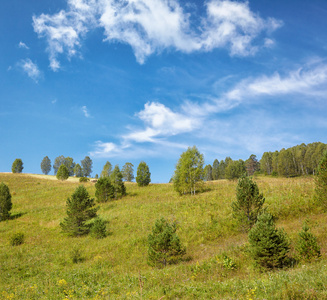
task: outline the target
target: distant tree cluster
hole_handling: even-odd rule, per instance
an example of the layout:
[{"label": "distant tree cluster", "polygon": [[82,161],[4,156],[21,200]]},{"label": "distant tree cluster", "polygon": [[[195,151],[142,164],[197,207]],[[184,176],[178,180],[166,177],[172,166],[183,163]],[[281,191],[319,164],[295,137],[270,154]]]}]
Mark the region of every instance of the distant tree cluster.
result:
[{"label": "distant tree cluster", "polygon": [[280,151],[270,152],[264,152],[260,161],[261,170],[264,174],[271,175],[285,176],[288,177],[306,175],[315,175],[317,172],[318,166],[324,152],[327,151],[327,144],[318,142],[305,145],[305,144],[298,145],[287,149],[281,149]]}]

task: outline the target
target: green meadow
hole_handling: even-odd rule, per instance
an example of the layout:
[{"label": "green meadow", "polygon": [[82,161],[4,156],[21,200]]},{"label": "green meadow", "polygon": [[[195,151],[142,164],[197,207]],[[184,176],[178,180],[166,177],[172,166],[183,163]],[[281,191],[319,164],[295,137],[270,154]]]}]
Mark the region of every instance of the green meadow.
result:
[{"label": "green meadow", "polygon": [[[327,216],[315,202],[314,193],[315,186],[313,177],[282,178],[264,177],[254,178],[265,198],[265,206],[278,218],[277,226],[285,229],[292,243],[290,256],[296,258],[294,246],[305,219],[318,240],[322,255],[320,259],[308,262],[294,260],[294,266],[285,269],[262,272],[255,268],[247,250],[247,234],[240,232],[232,215],[231,204],[235,199],[236,181],[219,180],[205,183],[205,191],[194,196],[189,195],[179,196],[170,184],[151,184],[146,187],[139,187],[134,183],[126,183],[127,196],[115,201],[99,204],[98,215],[107,221],[108,237],[99,240],[88,236],[75,238],[64,235],[59,225],[66,215],[66,201],[80,183],[74,178],[64,181],[53,180],[54,176],[0,173],[0,180],[9,186],[12,196],[11,220],[0,222],[0,299],[189,299],[327,299]],[[187,250],[186,258],[180,263],[160,269],[150,267],[147,263],[147,238],[156,220],[161,217],[178,222],[177,233]],[[15,246],[10,245],[11,237],[19,231],[26,236],[23,245]],[[93,198],[95,193],[94,183],[88,181],[85,186]],[[78,264],[72,261],[77,254],[79,259]]]}]

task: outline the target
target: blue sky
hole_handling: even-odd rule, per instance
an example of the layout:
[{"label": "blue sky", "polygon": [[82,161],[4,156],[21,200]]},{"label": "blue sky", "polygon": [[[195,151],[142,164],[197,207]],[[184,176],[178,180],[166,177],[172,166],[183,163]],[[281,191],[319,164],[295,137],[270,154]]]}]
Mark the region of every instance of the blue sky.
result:
[{"label": "blue sky", "polygon": [[133,163],[135,172],[140,161],[145,161],[150,167],[152,183],[168,182],[181,153],[191,146],[196,145],[208,164],[229,156],[233,159],[246,159],[253,153],[260,159],[264,151],[274,151],[300,144],[320,141],[327,144],[327,0],[261,0],[239,1],[217,0],[202,1],[172,0],[12,0],[0,2],[0,171],[9,172],[14,158],[22,158],[25,173],[41,173],[40,164],[45,155],[53,161],[59,155],[70,156],[78,163],[88,154],[93,161],[93,175],[99,174],[107,160],[122,167],[126,161]]}]

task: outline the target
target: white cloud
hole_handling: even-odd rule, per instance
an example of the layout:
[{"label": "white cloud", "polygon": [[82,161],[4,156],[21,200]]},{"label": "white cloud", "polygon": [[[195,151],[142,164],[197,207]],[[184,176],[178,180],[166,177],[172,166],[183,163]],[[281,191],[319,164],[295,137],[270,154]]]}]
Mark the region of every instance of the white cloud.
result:
[{"label": "white cloud", "polygon": [[82,106],[81,109],[83,113],[86,118],[90,118],[91,116],[86,106]]},{"label": "white cloud", "polygon": [[91,152],[90,153],[91,156],[96,157],[110,157],[115,156],[120,153],[119,145],[118,147],[116,144],[110,142],[106,142],[98,141],[96,142],[95,143],[95,150]]},{"label": "white cloud", "polygon": [[23,48],[28,50],[29,48],[24,42],[20,41],[18,45],[20,47],[18,48]]},{"label": "white cloud", "polygon": [[24,60],[20,60],[19,65],[26,74],[32,79],[36,82],[38,82],[38,80],[41,76],[41,73],[37,65],[31,61],[32,60],[28,58]]},{"label": "white cloud", "polygon": [[[206,16],[194,16],[187,12],[187,4],[184,9],[177,0],[128,0],[124,1],[106,0],[68,0],[68,8],[53,15],[43,14],[33,17],[33,25],[36,33],[47,40],[50,59],[50,67],[55,71],[61,67],[57,57],[61,54],[66,54],[68,58],[77,54],[82,40],[86,33],[94,28],[99,27],[104,29],[105,41],[111,42],[116,41],[129,44],[132,48],[138,62],[142,64],[149,55],[170,48],[186,53],[197,51],[210,51],[216,48],[227,48],[231,55],[245,56],[254,54],[261,47],[266,47],[272,44],[273,40],[264,36],[259,38],[264,32],[268,34],[280,27],[283,23],[273,18],[264,19],[250,10],[248,2],[241,2],[226,0],[211,0],[206,3]],[[201,24],[189,21],[202,19]]]}]

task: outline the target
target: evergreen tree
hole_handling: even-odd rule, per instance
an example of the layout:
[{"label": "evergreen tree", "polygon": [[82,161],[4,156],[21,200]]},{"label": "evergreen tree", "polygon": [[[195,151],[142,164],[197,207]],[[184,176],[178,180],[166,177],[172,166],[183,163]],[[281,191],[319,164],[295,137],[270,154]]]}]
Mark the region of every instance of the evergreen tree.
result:
[{"label": "evergreen tree", "polygon": [[113,171],[110,176],[110,180],[114,188],[114,195],[115,199],[121,198],[121,197],[126,195],[126,189],[124,183],[122,179],[123,177],[118,165],[116,165]]},{"label": "evergreen tree", "polygon": [[69,172],[67,168],[63,163],[59,168],[57,174],[56,173],[56,178],[59,180],[63,180],[61,181],[68,179],[69,175]]},{"label": "evergreen tree", "polygon": [[307,222],[305,222],[302,228],[302,230],[299,234],[296,249],[300,257],[305,260],[310,260],[314,258],[318,258],[321,256],[320,249],[320,248],[317,243],[317,238],[308,230],[310,229],[308,226]]},{"label": "evergreen tree", "polygon": [[80,164],[77,163],[74,168],[74,173],[76,177],[83,177],[83,173],[82,168],[80,165]]},{"label": "evergreen tree", "polygon": [[122,171],[123,178],[125,181],[130,182],[134,179],[134,171],[133,167],[134,167],[132,163],[126,162],[124,166],[123,167],[121,173]]},{"label": "evergreen tree", "polygon": [[48,157],[47,155],[46,157],[44,157],[41,163],[41,169],[43,174],[48,175],[51,170],[51,161]]},{"label": "evergreen tree", "polygon": [[114,199],[115,195],[114,192],[114,188],[110,181],[111,180],[107,177],[100,177],[96,183],[95,186],[96,190],[95,195],[97,199],[98,202],[106,202],[112,199]]},{"label": "evergreen tree", "polygon": [[108,161],[107,161],[103,168],[102,173],[101,171],[100,177],[109,177],[112,171],[112,166],[110,162]]},{"label": "evergreen tree", "polygon": [[91,175],[92,171],[92,167],[93,163],[89,156],[86,156],[81,162],[81,164],[83,172],[83,176],[85,177],[89,177]]},{"label": "evergreen tree", "polygon": [[95,205],[94,198],[90,198],[89,194],[84,186],[80,185],[71,196],[71,198],[68,198],[66,203],[67,209],[67,217],[59,224],[64,232],[71,236],[78,236],[83,235],[89,233],[90,225],[86,223],[93,218],[97,216],[97,212],[98,208]]},{"label": "evergreen tree", "polygon": [[290,243],[286,233],[282,230],[277,229],[275,225],[274,218],[270,213],[264,212],[259,216],[257,221],[253,228],[249,231],[249,252],[258,267],[269,269],[280,268],[287,265],[288,259],[287,255],[289,251],[290,247]]},{"label": "evergreen tree", "polygon": [[238,184],[236,190],[236,200],[232,204],[232,208],[234,217],[238,219],[244,231],[250,230],[257,220],[258,215],[262,212],[262,208],[265,201],[265,199],[262,194],[259,193],[259,189],[257,185],[251,178],[243,176],[239,179]]},{"label": "evergreen tree", "polygon": [[136,181],[138,184],[138,186],[148,186],[151,181],[151,173],[150,173],[148,165],[143,161],[142,160],[138,166],[137,171]]},{"label": "evergreen tree", "polygon": [[66,157],[64,160],[64,164],[67,168],[69,173],[69,176],[73,176],[74,174],[74,169],[76,164],[75,163],[73,160],[74,159],[70,157]]},{"label": "evergreen tree", "polygon": [[216,159],[215,159],[212,166],[212,174],[213,180],[218,180],[220,178],[219,175],[219,161]]},{"label": "evergreen tree", "polygon": [[22,171],[24,167],[23,168],[23,163],[21,159],[15,159],[15,160],[12,165],[12,173],[22,173]]},{"label": "evergreen tree", "polygon": [[325,208],[323,209],[327,209],[327,153],[326,151],[320,162],[318,168],[317,176],[315,178],[315,185],[316,183],[315,191],[318,202]]},{"label": "evergreen tree", "polygon": [[246,167],[246,171],[248,176],[252,176],[254,173],[260,169],[260,165],[256,157],[256,155],[252,154],[249,158],[245,163]]},{"label": "evergreen tree", "polygon": [[174,187],[176,191],[180,193],[180,195],[190,192],[190,193],[195,195],[197,188],[201,186],[203,174],[203,169],[204,161],[203,156],[194,145],[191,149],[190,146],[186,151],[182,153],[176,167],[174,175]]},{"label": "evergreen tree", "polygon": [[10,211],[12,208],[11,194],[9,188],[6,184],[2,183],[0,185],[0,221],[6,220],[10,218]]},{"label": "evergreen tree", "polygon": [[175,221],[171,224],[163,218],[157,220],[154,227],[153,226],[152,232],[148,237],[148,265],[158,267],[163,267],[168,264],[172,264],[176,263],[181,260],[183,256],[186,252],[186,248],[182,245],[179,238],[176,233],[177,227]]},{"label": "evergreen tree", "polygon": [[91,236],[95,238],[100,239],[105,238],[107,235],[106,222],[102,219],[100,217],[96,217],[91,227],[90,232]]}]

